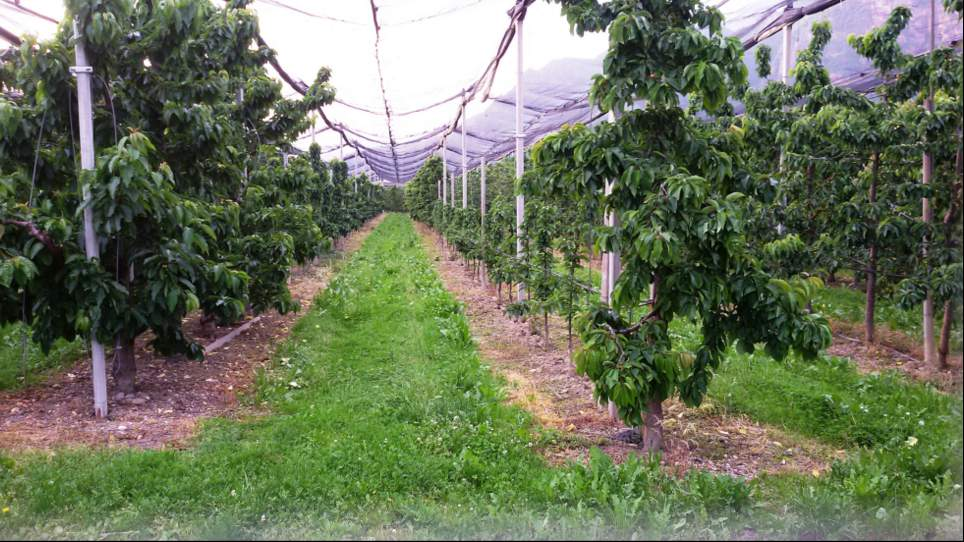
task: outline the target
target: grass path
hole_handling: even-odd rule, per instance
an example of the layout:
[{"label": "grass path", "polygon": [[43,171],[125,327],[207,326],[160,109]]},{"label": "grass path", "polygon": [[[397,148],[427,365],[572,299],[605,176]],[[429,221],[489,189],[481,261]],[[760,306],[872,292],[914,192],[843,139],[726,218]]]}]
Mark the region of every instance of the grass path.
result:
[{"label": "grass path", "polygon": [[245,421],[211,421],[190,451],[114,451],[64,450],[52,455],[17,454],[0,459],[0,509],[0,535],[29,536],[45,533],[68,537],[98,537],[107,532],[125,536],[338,536],[345,535],[404,536],[416,529],[458,531],[474,517],[500,517],[503,510],[524,509],[531,499],[545,500],[546,494],[536,487],[548,472],[540,457],[529,449],[533,444],[524,411],[503,407],[497,381],[479,365],[461,309],[439,284],[406,217],[389,216],[298,323],[290,340],[277,354],[277,368],[261,378],[258,399],[272,406],[273,415]]},{"label": "grass path", "polygon": [[[821,477],[780,476],[749,483],[696,471],[675,478],[653,462],[632,458],[617,467],[597,452],[588,465],[549,466],[535,450],[546,442],[523,410],[505,405],[502,385],[480,362],[460,306],[442,286],[408,218],[390,214],[303,316],[274,360],[274,367],[260,376],[254,400],[264,403],[270,414],[243,420],[211,420],[189,449],[161,451],[66,449],[50,454],[22,453],[0,456],[0,537],[115,538],[159,538],[490,537],[631,537],[660,536],[714,538],[769,536],[931,535],[948,500],[960,498],[959,475],[944,474],[943,466],[917,454],[934,454],[934,443],[906,446],[893,442],[899,452],[914,455],[894,462],[843,463]],[[751,412],[765,411],[766,402],[737,404],[730,405]],[[794,370],[772,376],[800,382]],[[834,431],[851,431],[844,423]]]}]

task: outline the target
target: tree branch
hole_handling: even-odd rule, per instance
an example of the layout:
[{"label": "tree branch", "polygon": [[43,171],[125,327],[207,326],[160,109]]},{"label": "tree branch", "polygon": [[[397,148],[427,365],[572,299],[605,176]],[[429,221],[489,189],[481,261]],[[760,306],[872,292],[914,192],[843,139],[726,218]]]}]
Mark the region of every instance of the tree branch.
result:
[{"label": "tree branch", "polygon": [[19,227],[25,230],[26,233],[44,245],[51,253],[54,257],[56,261],[62,261],[64,256],[62,247],[58,246],[48,234],[36,226],[33,222],[7,219],[3,219],[1,223]]},{"label": "tree branch", "polygon": [[[617,335],[628,335],[636,332],[647,322],[659,319],[659,315],[654,312],[650,312],[636,323],[626,328],[620,329],[615,329],[611,326],[607,324],[601,325],[608,330],[611,337],[615,339]],[[651,305],[654,300],[648,300],[642,304],[647,305]]]}]

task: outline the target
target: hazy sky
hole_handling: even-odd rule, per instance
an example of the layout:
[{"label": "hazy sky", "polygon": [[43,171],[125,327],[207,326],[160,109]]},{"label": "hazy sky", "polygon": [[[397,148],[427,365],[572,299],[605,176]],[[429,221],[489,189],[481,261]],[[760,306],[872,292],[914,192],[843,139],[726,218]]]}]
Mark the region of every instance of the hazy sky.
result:
[{"label": "hazy sky", "polygon": [[[458,111],[457,100],[424,112],[405,114],[455,95],[475,81],[490,62],[509,23],[507,12],[516,0],[376,0],[380,30],[377,50],[384,82],[383,95],[376,58],[376,35],[370,0],[255,0],[250,7],[259,14],[262,36],[277,52],[279,62],[293,75],[310,84],[320,66],[331,67],[338,100],[373,112],[358,111],[336,102],[324,109],[329,119],[359,134],[350,137],[357,143],[389,153],[380,143],[390,140],[385,112],[386,102],[392,113],[392,132],[399,153],[412,152],[417,145],[405,144],[451,123]],[[524,68],[530,75],[524,85],[526,105],[549,107],[584,96],[593,74],[599,72],[607,44],[606,34],[571,35],[557,5],[538,0],[529,7],[524,26]],[[901,45],[922,39],[926,32],[926,0],[850,0],[795,25],[792,43],[794,50],[804,46],[813,20],[833,19],[834,36],[825,63],[834,76],[850,75],[867,68],[846,43],[846,35],[879,25],[896,4],[911,4],[917,9]],[[780,0],[707,0],[720,7],[727,19],[727,32],[746,37],[780,15]],[[510,149],[514,128],[510,103],[473,101],[468,108],[468,132],[478,131],[484,122],[485,136],[503,143],[500,153]],[[0,0],[0,25],[14,31],[28,31],[43,37],[53,33],[54,24],[19,14],[6,0]],[[516,52],[514,43],[503,59],[492,89],[493,98],[511,92],[515,86]],[[58,19],[64,14],[62,0],[21,0],[21,4]],[[340,137],[331,129],[316,137],[331,159],[339,156]],[[960,36],[960,23],[955,18],[941,16],[941,41]],[[459,135],[448,140],[447,162],[457,166]],[[468,146],[489,157],[491,142],[470,139]],[[773,36],[768,42],[774,49],[774,69],[779,68],[780,36]],[[309,132],[295,143],[305,149],[313,139]],[[526,121],[538,122],[540,117],[531,111]],[[354,149],[344,149],[345,158],[355,155]],[[584,108],[581,117],[568,120],[584,121],[588,113]],[[295,92],[285,86],[284,94],[291,97]],[[542,125],[543,130],[558,127]]]},{"label": "hazy sky", "polygon": [[[376,0],[380,30],[378,48],[387,99],[393,115],[435,103],[466,88],[484,72],[509,24],[508,12],[515,0]],[[333,69],[332,81],[340,100],[380,113],[376,115],[334,104],[325,109],[328,117],[376,140],[388,141],[388,128],[376,61],[376,34],[369,0],[255,0],[251,6],[259,15],[262,34],[267,43],[278,52],[278,60],[291,74],[309,83],[321,65]],[[525,69],[538,69],[554,59],[564,58],[599,59],[606,49],[605,35],[572,36],[558,6],[539,1],[530,7],[524,24]],[[410,140],[452,121],[459,105],[454,101],[425,112],[393,117],[392,130],[396,141]],[[0,1],[0,24],[11,29],[21,29],[43,37],[51,35],[55,26],[36,18],[21,16]],[[512,90],[515,84],[516,52],[514,44],[503,60],[492,90],[495,96]],[[22,0],[22,5],[58,19],[63,15],[63,0]],[[318,142],[325,148],[337,146],[341,140],[330,131],[317,135]],[[476,102],[469,107],[469,119],[485,107]],[[312,139],[307,133],[297,146],[306,148]],[[285,96],[294,92],[285,85]],[[328,157],[339,156],[335,150]]]}]

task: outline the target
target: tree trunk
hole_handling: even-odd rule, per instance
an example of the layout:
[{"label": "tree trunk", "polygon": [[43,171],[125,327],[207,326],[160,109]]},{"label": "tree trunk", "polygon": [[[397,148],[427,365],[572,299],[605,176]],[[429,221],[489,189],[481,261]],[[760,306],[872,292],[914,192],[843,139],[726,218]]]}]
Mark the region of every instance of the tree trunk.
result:
[{"label": "tree trunk", "polygon": [[947,300],[944,304],[944,311],[939,345],[938,350],[938,360],[940,369],[944,370],[948,369],[949,342],[949,337],[951,330],[954,311],[954,304],[953,300]]},{"label": "tree trunk", "polygon": [[551,345],[550,340],[549,333],[548,312],[544,312],[544,326],[543,324],[544,334],[545,346],[546,350],[549,350]]},{"label": "tree trunk", "polygon": [[[643,425],[640,429],[641,433],[641,446],[643,451],[647,453],[656,453],[662,451],[663,441],[663,416],[662,399],[656,399],[650,398],[646,404],[646,411],[643,418]],[[652,312],[656,319],[663,319],[657,309],[657,304],[661,282],[661,277],[654,273],[651,284]]]},{"label": "tree trunk", "polygon": [[644,424],[641,430],[641,447],[644,452],[649,453],[661,452],[663,445],[663,412],[662,401],[655,400],[647,401],[646,410],[647,410],[643,418]]},{"label": "tree trunk", "polygon": [[[875,341],[875,317],[877,270],[878,248],[876,237],[877,222],[875,218],[870,224],[873,231],[868,253],[868,261],[866,271],[866,297],[864,325],[865,329],[865,343],[871,346]],[[873,207],[877,198],[877,182],[879,166],[879,153],[874,153],[872,161],[872,168],[868,199],[870,206]]]},{"label": "tree trunk", "polygon": [[866,300],[864,325],[865,329],[865,343],[871,346],[875,341],[875,307],[876,301],[877,247],[876,242],[872,242],[869,251],[866,282]]},{"label": "tree trunk", "polygon": [[813,203],[814,177],[814,167],[811,162],[806,168],[807,200],[808,215],[807,236],[806,241],[811,245],[815,242],[817,237],[816,228],[815,212]]},{"label": "tree trunk", "polygon": [[502,283],[498,281],[497,286],[497,308],[501,308],[502,304]]},{"label": "tree trunk", "polygon": [[114,381],[114,385],[117,391],[130,394],[135,392],[135,382],[136,368],[134,348],[134,340],[119,336],[115,339],[115,346],[111,370]]},{"label": "tree trunk", "polygon": [[575,286],[575,281],[574,277],[575,271],[575,267],[573,264],[570,268],[570,272],[569,276],[570,280],[569,303],[567,314],[567,329],[568,351],[571,358],[573,348],[573,318],[574,308]]},{"label": "tree trunk", "polygon": [[[953,250],[954,243],[953,234],[953,228],[959,208],[959,202],[964,184],[964,150],[959,139],[955,168],[958,179],[951,192],[948,208],[943,218],[943,225],[945,232],[945,246],[948,251]],[[941,370],[948,369],[949,339],[953,321],[955,307],[954,300],[950,299],[944,302],[944,311],[938,350],[938,364]]]}]

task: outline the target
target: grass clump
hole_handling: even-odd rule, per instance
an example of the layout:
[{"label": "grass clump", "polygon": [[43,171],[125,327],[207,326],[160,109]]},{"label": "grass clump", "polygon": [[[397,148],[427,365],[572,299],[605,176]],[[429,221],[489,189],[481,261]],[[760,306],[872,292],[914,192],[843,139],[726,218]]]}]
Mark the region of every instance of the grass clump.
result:
[{"label": "grass clump", "polygon": [[62,339],[57,340],[49,353],[44,353],[40,346],[30,339],[30,331],[23,324],[14,323],[0,326],[0,390],[18,389],[41,382],[54,370],[62,368],[78,359],[84,352],[83,342],[79,340],[69,342]]},{"label": "grass clump", "polygon": [[[888,537],[903,533],[927,533],[937,528],[944,512],[950,510],[960,516],[962,465],[962,399],[943,394],[928,385],[915,382],[895,372],[862,374],[846,359],[823,357],[810,363],[795,358],[780,363],[757,356],[732,355],[711,386],[710,397],[728,409],[797,434],[808,436],[849,451],[846,459],[835,462],[829,472],[816,479],[808,476],[765,477],[758,482],[762,493],[773,503],[787,503],[778,520],[781,529],[792,529],[796,521],[801,529],[835,536]],[[747,390],[766,390],[758,394]]]}]

